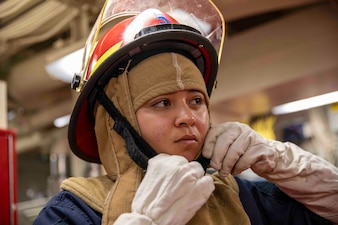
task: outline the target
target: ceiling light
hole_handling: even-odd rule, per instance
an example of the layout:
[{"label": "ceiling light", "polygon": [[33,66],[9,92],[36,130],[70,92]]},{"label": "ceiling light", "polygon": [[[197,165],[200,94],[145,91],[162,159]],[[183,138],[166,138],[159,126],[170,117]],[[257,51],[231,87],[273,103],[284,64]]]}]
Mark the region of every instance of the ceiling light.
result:
[{"label": "ceiling light", "polygon": [[278,115],[291,113],[309,109],[321,106],[328,105],[332,103],[338,102],[338,91],[334,91],[336,92],[333,92],[308,98],[288,103],[273,107],[271,112],[275,115]]},{"label": "ceiling light", "polygon": [[54,126],[58,128],[61,128],[67,125],[68,125],[70,119],[70,115],[67,115],[60,117],[54,120]]},{"label": "ceiling light", "polygon": [[84,49],[82,48],[80,49],[75,51],[50,63],[46,65],[46,69],[49,74],[55,78],[65,82],[67,83],[71,83],[72,79],[73,79],[74,73],[78,72],[82,69],[81,68],[83,53]]}]

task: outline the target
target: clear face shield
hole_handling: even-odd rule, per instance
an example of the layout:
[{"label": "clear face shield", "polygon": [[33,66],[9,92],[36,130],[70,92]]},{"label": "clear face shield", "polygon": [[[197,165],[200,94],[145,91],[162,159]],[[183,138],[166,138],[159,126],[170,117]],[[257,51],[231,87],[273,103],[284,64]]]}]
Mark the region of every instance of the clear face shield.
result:
[{"label": "clear face shield", "polygon": [[128,18],[130,18],[139,14],[143,11],[150,8],[156,8],[166,13],[175,19],[180,24],[189,26],[197,30],[206,38],[210,41],[216,50],[218,55],[218,63],[220,61],[225,33],[225,23],[223,18],[218,9],[211,0],[193,0],[189,1],[175,0],[122,0],[106,0],[102,9],[90,33],[85,45],[81,70],[80,74],[75,75],[74,79],[77,84],[76,86],[72,85],[76,91],[81,91],[84,85],[90,77],[92,75],[88,71],[90,64],[89,62],[98,41],[107,30],[118,23]]}]

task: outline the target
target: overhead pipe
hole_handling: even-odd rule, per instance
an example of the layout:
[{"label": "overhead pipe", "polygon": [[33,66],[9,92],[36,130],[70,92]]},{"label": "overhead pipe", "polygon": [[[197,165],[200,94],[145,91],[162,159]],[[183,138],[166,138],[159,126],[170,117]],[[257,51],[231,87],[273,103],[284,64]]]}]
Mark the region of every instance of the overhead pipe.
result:
[{"label": "overhead pipe", "polygon": [[33,114],[24,115],[24,114],[10,122],[9,125],[10,128],[16,131],[18,136],[33,132],[53,125],[53,121],[57,118],[70,114],[73,106],[73,101],[71,98],[68,100],[66,100],[57,104],[53,104],[53,106],[44,108],[44,109],[37,112]]},{"label": "overhead pipe", "polygon": [[67,127],[62,128],[52,129],[50,130],[45,132],[37,131],[27,134],[16,139],[16,152],[17,154],[21,154],[32,150],[35,150],[44,146],[45,146],[49,149],[54,143],[58,143],[56,142],[61,139],[65,139],[67,136]]}]

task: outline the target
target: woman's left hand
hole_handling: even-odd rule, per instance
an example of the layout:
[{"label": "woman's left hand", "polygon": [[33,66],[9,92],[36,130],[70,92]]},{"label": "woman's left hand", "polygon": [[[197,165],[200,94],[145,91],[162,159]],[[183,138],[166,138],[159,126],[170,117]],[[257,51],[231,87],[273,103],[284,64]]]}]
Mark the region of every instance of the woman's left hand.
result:
[{"label": "woman's left hand", "polygon": [[270,140],[265,139],[247,125],[236,122],[229,122],[215,126],[210,129],[206,138],[202,153],[206,158],[210,158],[210,166],[219,171],[220,175],[226,176],[231,173],[235,175],[249,168],[259,175],[276,184],[285,193],[303,204],[313,212],[331,221],[335,224],[338,224],[338,211],[337,207],[338,197],[338,168],[322,158],[316,155],[302,149],[297,145],[287,142],[283,143],[278,141]]},{"label": "woman's left hand", "polygon": [[247,125],[236,122],[228,122],[212,127],[209,131],[205,141],[202,153],[204,157],[211,159],[210,162],[210,166],[218,171],[222,176],[226,176],[231,173],[236,175],[249,168],[250,168],[258,174],[272,171],[275,167],[280,153],[286,148],[283,143],[265,139]]}]

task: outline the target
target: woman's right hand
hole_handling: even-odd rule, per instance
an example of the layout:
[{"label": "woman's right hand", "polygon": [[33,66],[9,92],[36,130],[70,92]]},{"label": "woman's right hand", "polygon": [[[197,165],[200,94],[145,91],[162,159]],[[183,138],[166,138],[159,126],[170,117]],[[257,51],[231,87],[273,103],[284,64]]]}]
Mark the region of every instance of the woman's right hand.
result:
[{"label": "woman's right hand", "polygon": [[114,224],[156,224],[167,225],[171,224],[180,225],[186,224],[205,203],[215,188],[212,177],[206,175],[201,165],[195,161],[189,162],[184,157],[175,155],[160,154],[149,160],[146,174],[140,186],[137,191],[132,204],[132,212],[121,215]]}]

